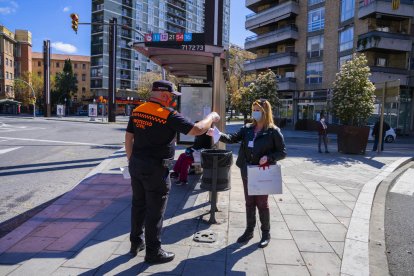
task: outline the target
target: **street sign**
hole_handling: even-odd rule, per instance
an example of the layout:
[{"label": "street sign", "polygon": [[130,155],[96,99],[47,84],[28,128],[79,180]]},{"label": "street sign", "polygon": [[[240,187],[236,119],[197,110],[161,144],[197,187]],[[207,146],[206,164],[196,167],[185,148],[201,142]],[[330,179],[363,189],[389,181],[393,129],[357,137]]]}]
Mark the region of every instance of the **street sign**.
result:
[{"label": "street sign", "polygon": [[164,48],[179,49],[189,51],[205,51],[205,33],[153,33],[151,34],[145,34],[144,38],[145,46],[148,47],[155,47]]},{"label": "street sign", "polygon": [[60,117],[64,116],[64,110],[65,112],[64,107],[64,105],[57,105],[56,114],[56,115]]},{"label": "street sign", "polygon": [[97,104],[89,104],[88,109],[88,116],[91,117],[97,117]]}]

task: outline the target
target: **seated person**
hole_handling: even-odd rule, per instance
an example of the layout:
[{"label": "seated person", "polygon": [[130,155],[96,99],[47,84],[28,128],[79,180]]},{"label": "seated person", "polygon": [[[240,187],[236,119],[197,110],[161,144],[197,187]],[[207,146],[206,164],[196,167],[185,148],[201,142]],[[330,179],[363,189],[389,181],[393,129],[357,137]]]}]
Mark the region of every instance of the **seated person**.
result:
[{"label": "seated person", "polygon": [[174,166],[173,171],[170,176],[172,178],[178,178],[175,184],[178,185],[183,185],[188,184],[188,174],[190,166],[194,162],[194,158],[192,153],[196,150],[207,149],[211,148],[211,137],[205,134],[198,136],[196,136],[194,142],[193,146],[186,148],[185,152],[180,155],[177,161]]}]

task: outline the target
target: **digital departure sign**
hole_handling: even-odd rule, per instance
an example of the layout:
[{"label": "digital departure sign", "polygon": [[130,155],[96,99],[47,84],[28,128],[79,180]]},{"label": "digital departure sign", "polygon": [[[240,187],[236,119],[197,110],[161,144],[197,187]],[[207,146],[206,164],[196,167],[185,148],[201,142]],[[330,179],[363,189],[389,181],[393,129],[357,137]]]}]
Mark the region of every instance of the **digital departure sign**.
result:
[{"label": "digital departure sign", "polygon": [[156,47],[165,48],[180,49],[190,51],[205,51],[205,33],[152,33],[150,34],[145,34],[144,38],[145,46],[148,47]]}]

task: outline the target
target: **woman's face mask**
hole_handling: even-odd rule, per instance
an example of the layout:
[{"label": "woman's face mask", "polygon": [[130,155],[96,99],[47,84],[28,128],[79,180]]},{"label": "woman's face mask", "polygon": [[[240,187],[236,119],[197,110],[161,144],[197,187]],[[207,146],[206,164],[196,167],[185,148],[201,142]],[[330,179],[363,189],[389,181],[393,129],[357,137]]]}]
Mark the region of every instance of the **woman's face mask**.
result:
[{"label": "woman's face mask", "polygon": [[262,116],[262,112],[260,111],[253,111],[252,114],[252,118],[257,122],[261,120]]}]

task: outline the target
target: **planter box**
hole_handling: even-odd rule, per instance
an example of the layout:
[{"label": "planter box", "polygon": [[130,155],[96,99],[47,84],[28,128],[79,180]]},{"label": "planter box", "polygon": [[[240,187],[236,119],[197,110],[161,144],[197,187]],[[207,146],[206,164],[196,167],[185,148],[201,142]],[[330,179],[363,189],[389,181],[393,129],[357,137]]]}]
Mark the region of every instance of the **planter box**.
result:
[{"label": "planter box", "polygon": [[338,148],[338,152],[349,154],[365,154],[367,144],[368,140],[369,131],[369,127],[342,126],[341,126],[338,132],[337,139]]}]

